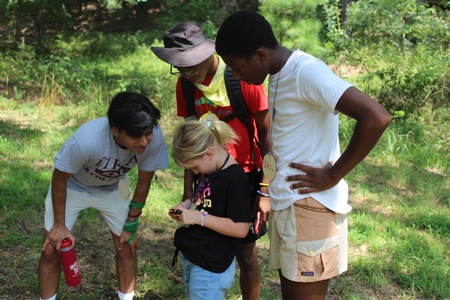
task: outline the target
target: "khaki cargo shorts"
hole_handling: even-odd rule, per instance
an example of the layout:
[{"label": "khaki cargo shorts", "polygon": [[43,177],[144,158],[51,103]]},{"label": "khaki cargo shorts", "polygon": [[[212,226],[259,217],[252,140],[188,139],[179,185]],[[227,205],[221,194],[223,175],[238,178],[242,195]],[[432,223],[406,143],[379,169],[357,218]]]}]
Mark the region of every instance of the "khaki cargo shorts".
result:
[{"label": "khaki cargo shorts", "polygon": [[325,280],[339,275],[347,270],[348,252],[348,234],[347,215],[333,212],[312,198],[308,197],[297,201],[292,206],[280,211],[271,211],[269,219],[269,231],[270,245],[269,266],[274,269],[279,269],[284,277],[294,282],[315,282]]}]

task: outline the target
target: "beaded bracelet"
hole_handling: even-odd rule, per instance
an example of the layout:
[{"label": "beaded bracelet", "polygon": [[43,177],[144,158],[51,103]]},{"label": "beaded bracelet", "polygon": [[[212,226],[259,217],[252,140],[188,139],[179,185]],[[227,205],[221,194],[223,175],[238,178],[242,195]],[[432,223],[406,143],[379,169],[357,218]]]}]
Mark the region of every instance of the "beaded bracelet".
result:
[{"label": "beaded bracelet", "polygon": [[203,228],[204,224],[204,220],[206,216],[208,213],[209,212],[204,211],[200,213],[202,214],[200,215],[201,219],[201,225]]},{"label": "beaded bracelet", "polygon": [[257,190],[257,193],[261,196],[265,197],[269,197],[271,195],[262,192],[259,190]]}]

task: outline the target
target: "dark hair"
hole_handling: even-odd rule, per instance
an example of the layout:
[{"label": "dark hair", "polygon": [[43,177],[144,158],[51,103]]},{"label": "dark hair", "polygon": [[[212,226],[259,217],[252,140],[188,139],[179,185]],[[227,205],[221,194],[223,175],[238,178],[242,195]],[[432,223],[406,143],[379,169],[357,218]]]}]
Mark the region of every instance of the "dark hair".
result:
[{"label": "dark hair", "polygon": [[110,127],[115,127],[120,131],[125,130],[127,134],[133,137],[139,137],[147,133],[152,132],[153,128],[158,125],[157,119],[158,121],[161,116],[160,112],[149,100],[146,96],[137,93],[127,92],[121,92],[115,96],[112,100],[108,110],[108,119]]},{"label": "dark hair", "polygon": [[241,57],[249,60],[259,47],[265,47],[274,49],[278,46],[278,42],[268,21],[261,15],[252,11],[239,11],[227,17],[218,31],[216,38],[216,52],[221,56],[226,56]]}]

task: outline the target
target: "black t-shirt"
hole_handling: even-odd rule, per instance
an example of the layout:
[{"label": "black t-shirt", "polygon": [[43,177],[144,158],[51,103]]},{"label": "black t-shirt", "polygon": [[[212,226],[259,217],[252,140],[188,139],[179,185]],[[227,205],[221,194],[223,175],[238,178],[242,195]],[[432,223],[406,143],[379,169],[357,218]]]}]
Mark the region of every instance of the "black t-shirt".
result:
[{"label": "black t-shirt", "polygon": [[[251,205],[250,192],[248,180],[241,166],[234,164],[225,169],[214,173],[209,176],[203,176],[194,195],[195,203],[195,209],[207,211],[211,215],[229,218],[236,222],[251,222]],[[186,259],[195,264],[211,272],[220,273],[224,272],[230,265],[236,255],[241,239],[223,235],[205,227],[198,225],[182,226],[175,231],[174,244],[183,254]]]}]

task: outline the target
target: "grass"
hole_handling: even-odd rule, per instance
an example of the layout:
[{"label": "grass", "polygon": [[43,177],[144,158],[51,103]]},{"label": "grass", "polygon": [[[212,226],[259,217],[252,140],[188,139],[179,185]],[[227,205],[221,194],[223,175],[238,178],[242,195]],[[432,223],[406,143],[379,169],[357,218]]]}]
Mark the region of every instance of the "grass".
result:
[{"label": "grass", "polygon": [[[349,271],[331,282],[327,299],[450,299],[449,265],[450,225],[450,160],[449,141],[450,125],[449,108],[435,110],[424,108],[414,114],[395,119],[371,154],[346,177],[350,187],[350,200],[353,210],[349,215]],[[16,95],[11,91],[8,97],[0,95],[0,248],[3,254],[0,263],[0,299],[35,299],[38,294],[36,271],[42,240],[44,201],[50,180],[54,155],[65,139],[87,120],[104,115],[110,98],[115,92],[126,89],[146,92],[163,112],[161,123],[170,152],[173,130],[181,120],[175,116],[173,87],[175,79],[167,76],[167,65],[158,61],[147,47],[137,46],[127,50],[129,58],[118,56],[114,59],[99,59],[88,63],[83,59],[83,71],[75,72],[71,80],[75,87],[67,88],[70,80],[47,73],[41,81],[43,87],[33,93],[27,92]],[[176,225],[167,215],[167,210],[181,199],[183,171],[171,161],[169,169],[157,172],[142,219],[137,289],[137,299],[183,299],[181,262],[171,269],[173,250],[172,239]],[[86,210],[81,215],[73,231],[77,239],[76,247],[84,283],[78,288],[68,288],[62,279],[59,291],[60,299],[115,299],[117,283],[115,272],[113,246],[106,226],[95,210]],[[266,236],[257,242],[262,278],[262,299],[280,299],[280,288],[276,273],[268,268],[268,238]],[[344,147],[351,135],[354,122],[342,116],[341,143]],[[240,299],[238,280],[227,295],[227,299]],[[78,61],[70,61],[70,66],[78,66]],[[135,171],[131,173],[132,183],[136,176]]]},{"label": "grass", "polygon": [[[404,124],[397,121],[388,129],[372,153],[347,177],[350,187],[350,200],[353,210],[349,215],[350,241],[349,272],[333,281],[330,287],[329,299],[443,299],[450,297],[449,270],[450,215],[449,202],[449,155],[445,139],[438,143],[439,136],[429,137],[433,128],[435,135],[448,129],[446,124],[435,123],[438,128],[428,127],[429,120],[423,120],[424,124],[417,124],[423,132],[423,137],[402,132]],[[51,174],[53,156],[63,141],[83,122],[93,115],[100,115],[105,112],[92,113],[97,104],[92,103],[92,111],[86,107],[86,103],[42,106],[38,103],[9,101],[3,98],[1,103],[0,150],[0,200],[0,245],[3,254],[0,294],[10,299],[32,299],[38,294],[36,270],[41,244],[44,200]],[[180,262],[174,269],[170,268],[173,253],[172,238],[176,226],[166,214],[169,208],[181,198],[182,172],[172,161],[169,168],[157,173],[143,217],[141,247],[139,251],[139,269],[136,299],[183,299],[182,268]],[[96,211],[87,210],[80,217],[74,231],[84,284],[77,288],[67,288],[62,280],[59,293],[65,299],[114,299],[116,284],[113,250],[107,228]],[[276,272],[267,268],[268,240],[266,236],[258,242],[263,284],[262,291],[263,299],[279,299],[279,286]],[[175,112],[168,111],[161,123],[170,148],[171,132],[178,122],[171,117]],[[342,119],[342,139],[347,139],[353,126],[350,120]],[[227,299],[239,299],[239,288],[236,281]],[[134,171],[131,175],[132,181],[136,175]]]}]

